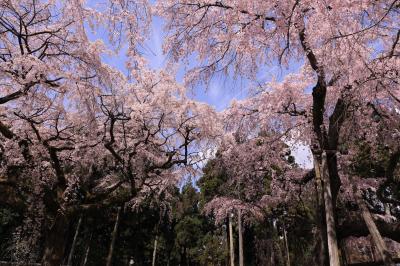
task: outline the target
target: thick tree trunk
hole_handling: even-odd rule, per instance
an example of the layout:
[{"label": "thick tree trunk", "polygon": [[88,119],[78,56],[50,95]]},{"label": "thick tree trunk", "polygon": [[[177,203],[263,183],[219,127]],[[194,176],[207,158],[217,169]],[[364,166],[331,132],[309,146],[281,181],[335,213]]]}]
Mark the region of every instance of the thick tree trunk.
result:
[{"label": "thick tree trunk", "polygon": [[337,241],[335,221],[334,212],[334,208],[332,200],[331,187],[326,156],[325,151],[322,155],[322,171],[321,171],[323,183],[323,189],[324,193],[323,194],[324,198],[325,210],[326,224],[328,247],[330,266],[340,266],[340,259],[338,245]]},{"label": "thick tree trunk", "polygon": [[316,201],[316,218],[317,228],[316,237],[317,239],[314,254],[315,252],[315,264],[320,266],[324,266],[328,263],[327,260],[327,253],[326,255],[327,247],[326,245],[327,241],[326,227],[325,220],[325,213],[323,197],[323,193],[321,173],[321,161],[318,155],[314,155],[314,163],[315,179]]},{"label": "thick tree trunk", "polygon": [[[323,66],[318,60],[307,40],[306,35],[306,29],[304,20],[300,20],[301,24],[298,24],[299,32],[299,39],[311,67],[317,76],[317,82],[312,91],[313,104],[312,109],[312,117],[313,129],[315,136],[312,147],[314,151],[314,156],[325,149],[335,151],[339,142],[339,138],[340,130],[346,116],[346,112],[348,105],[344,93],[337,101],[335,107],[329,118],[329,128],[327,132],[324,120],[325,115],[325,103],[327,92],[327,88],[335,83],[336,77],[327,82]],[[319,208],[318,212],[325,210],[326,233],[329,256],[330,265],[339,265],[339,255],[336,237],[334,213],[336,199],[341,184],[337,169],[337,159],[335,153],[330,153],[328,160],[325,150],[321,157],[313,160],[323,163],[315,163],[315,168],[316,176],[318,171],[323,182],[323,204],[326,204],[325,209]],[[324,227],[319,227],[320,231],[324,231]],[[323,219],[318,222],[320,226]]]},{"label": "thick tree trunk", "polygon": [[235,266],[234,259],[234,252],[233,237],[232,220],[232,218],[230,214],[229,215],[229,231],[230,247],[230,258],[231,266]]},{"label": "thick tree trunk", "polygon": [[326,255],[325,247],[327,247],[329,262],[330,266],[340,266],[340,259],[337,241],[333,201],[332,197],[330,180],[326,153],[324,151],[319,159],[314,153],[314,164],[316,179],[317,201],[318,209],[321,216],[317,217],[320,231],[320,249],[321,247],[320,256],[324,256],[320,260],[321,265],[325,265],[325,253]]},{"label": "thick tree trunk", "polygon": [[82,217],[80,217],[78,221],[78,222],[75,233],[71,247],[70,252],[68,258],[68,260],[67,265],[70,266],[72,265],[72,261],[75,248],[77,239],[78,237],[79,231],[81,224],[82,221]]},{"label": "thick tree trunk", "polygon": [[238,212],[238,224],[239,242],[239,266],[244,266],[244,261],[243,246],[243,242],[242,225],[242,220],[241,209],[239,209]]},{"label": "thick tree trunk", "polygon": [[70,223],[68,217],[61,213],[57,213],[54,223],[48,234],[45,245],[43,258],[42,259],[42,266],[57,266],[61,265],[63,260],[69,227]]},{"label": "thick tree trunk", "polygon": [[106,266],[111,266],[112,264],[112,259],[113,253],[115,246],[116,239],[118,230],[120,217],[121,211],[121,207],[118,207],[117,215],[114,227],[111,238],[111,242],[108,255],[107,257]]},{"label": "thick tree trunk", "polygon": [[158,235],[156,235],[154,242],[154,246],[152,260],[152,266],[155,266],[156,262],[156,255],[157,249]]}]

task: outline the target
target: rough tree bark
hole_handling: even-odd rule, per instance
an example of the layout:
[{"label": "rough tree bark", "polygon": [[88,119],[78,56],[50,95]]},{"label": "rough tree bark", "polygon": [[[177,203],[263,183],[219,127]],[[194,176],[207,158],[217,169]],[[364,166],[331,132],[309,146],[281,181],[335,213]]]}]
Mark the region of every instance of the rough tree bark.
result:
[{"label": "rough tree bark", "polygon": [[330,266],[340,266],[340,259],[338,245],[337,241],[335,220],[334,213],[334,209],[332,197],[330,180],[329,176],[326,155],[323,151],[322,158],[322,170],[320,173],[322,178],[323,184],[323,192],[325,208],[325,212],[327,233],[328,247]]},{"label": "rough tree bark", "polygon": [[108,255],[107,257],[106,266],[111,266],[112,264],[112,259],[113,253],[115,246],[116,239],[118,230],[120,217],[121,211],[121,207],[118,207],[118,209],[115,223],[111,238],[111,242]]},{"label": "rough tree bark", "polygon": [[[342,92],[340,97],[337,101],[334,109],[332,113],[329,117],[329,125],[328,130],[325,124],[325,111],[327,88],[335,83],[337,78],[334,76],[328,81],[322,64],[318,60],[307,40],[305,21],[301,20],[297,27],[299,31],[299,40],[305,52],[306,57],[311,67],[317,76],[317,82],[312,91],[312,121],[315,140],[314,138],[312,147],[314,156],[319,156],[315,153],[323,153],[324,159],[318,158],[314,168],[319,168],[320,177],[323,179],[324,196],[329,196],[323,199],[323,204],[327,204],[324,209],[318,208],[318,212],[325,213],[326,228],[322,228],[324,222],[318,221],[320,233],[326,230],[327,241],[324,241],[328,248],[330,265],[339,265],[339,261],[334,214],[336,206],[336,201],[341,184],[341,181],[338,173],[336,152],[339,141],[340,130],[343,124],[348,106],[345,93],[353,88],[347,85]],[[322,166],[326,168],[326,174],[320,172]],[[318,207],[323,207],[319,203]],[[329,150],[329,154],[325,153]]]},{"label": "rough tree bark", "polygon": [[324,218],[324,207],[323,194],[321,174],[320,160],[319,155],[314,154],[314,163],[315,179],[316,201],[316,211],[317,209],[316,217],[316,221],[318,230],[316,234],[317,239],[317,243],[315,247],[315,263],[321,266],[326,265],[326,246],[327,240],[326,228]]}]

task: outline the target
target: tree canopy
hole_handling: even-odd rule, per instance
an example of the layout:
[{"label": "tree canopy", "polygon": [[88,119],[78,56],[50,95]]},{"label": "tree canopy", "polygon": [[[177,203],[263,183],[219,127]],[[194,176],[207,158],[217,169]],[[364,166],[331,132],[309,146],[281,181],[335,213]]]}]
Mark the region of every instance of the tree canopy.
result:
[{"label": "tree canopy", "polygon": [[[148,0],[63,1],[53,0],[0,0],[0,259],[20,263],[41,263],[45,265],[229,265],[329,265],[393,265],[400,260],[400,28],[400,0],[315,1],[303,0],[278,1]],[[190,96],[193,89],[206,89],[216,76],[245,79],[257,85],[245,99],[234,99],[222,112]],[[163,68],[152,69],[142,48],[147,45],[154,17],[163,21],[163,46],[167,61]],[[295,144],[309,149],[313,168],[305,169],[296,162]],[[288,70],[282,76],[259,82],[260,73],[275,67]],[[124,66],[115,67],[107,61],[118,57]],[[178,79],[178,69],[184,68],[183,82]]]}]

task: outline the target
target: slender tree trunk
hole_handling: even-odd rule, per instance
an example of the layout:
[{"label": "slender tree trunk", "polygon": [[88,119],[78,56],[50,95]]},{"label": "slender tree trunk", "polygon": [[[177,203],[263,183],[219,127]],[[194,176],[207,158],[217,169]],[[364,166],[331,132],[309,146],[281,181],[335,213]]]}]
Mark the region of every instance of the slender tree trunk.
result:
[{"label": "slender tree trunk", "polygon": [[61,265],[63,260],[69,227],[69,221],[67,217],[61,213],[57,213],[54,223],[48,234],[45,245],[43,258],[42,259],[42,266],[57,266]]},{"label": "slender tree trunk", "polygon": [[235,265],[234,260],[234,252],[233,237],[232,220],[232,218],[230,214],[229,215],[229,228],[230,244],[230,258],[231,266],[234,266]]},{"label": "slender tree trunk", "polygon": [[71,247],[70,252],[68,258],[67,265],[70,266],[72,265],[73,254],[75,249],[76,244],[82,220],[82,216],[81,216],[78,221],[78,222],[75,233]]},{"label": "slender tree trunk", "polygon": [[326,154],[327,153],[323,152],[322,157],[322,170],[323,192],[325,207],[325,211],[327,234],[328,247],[330,266],[340,266],[340,259],[338,246],[337,241],[335,221],[334,214],[334,209],[332,200],[331,187],[327,163]]},{"label": "slender tree trunk", "polygon": [[240,266],[244,266],[244,260],[243,247],[243,243],[242,226],[242,220],[241,209],[239,209],[238,212],[238,224],[239,242],[239,264]]},{"label": "slender tree trunk", "polygon": [[121,207],[118,207],[117,215],[113,231],[112,233],[111,242],[108,255],[107,257],[106,266],[111,266],[112,264],[112,259],[113,253],[115,246],[116,239],[119,225],[120,215],[121,211]]},{"label": "slender tree trunk", "polygon": [[155,266],[156,262],[156,255],[157,249],[158,235],[156,235],[154,242],[154,246],[152,260],[152,266]]},{"label": "slender tree trunk", "polygon": [[283,228],[284,238],[285,246],[287,261],[287,266],[290,266],[290,257],[289,248],[288,246],[287,235],[285,223],[283,223]]},{"label": "slender tree trunk", "polygon": [[92,233],[91,232],[89,239],[86,250],[84,260],[82,266],[86,266],[86,264],[87,264],[90,251],[91,241],[92,237]]},{"label": "slender tree trunk", "polygon": [[[230,244],[229,238],[230,240],[229,231],[229,218],[227,219],[225,219],[225,230],[224,234],[225,238],[225,242],[226,254],[231,254],[230,253]],[[229,255],[226,258],[225,262],[225,266],[229,266],[230,264],[230,259]]]}]

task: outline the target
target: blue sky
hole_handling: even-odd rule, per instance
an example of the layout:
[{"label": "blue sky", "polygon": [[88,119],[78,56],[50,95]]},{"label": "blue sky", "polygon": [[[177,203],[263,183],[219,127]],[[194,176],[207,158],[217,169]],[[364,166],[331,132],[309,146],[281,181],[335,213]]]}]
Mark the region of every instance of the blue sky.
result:
[{"label": "blue sky", "polygon": [[[246,83],[240,80],[234,80],[229,77],[217,77],[212,80],[208,88],[198,86],[193,91],[189,91],[189,96],[199,101],[205,102],[215,107],[219,111],[225,109],[234,98],[239,99],[245,98],[248,95],[245,89]],[[147,56],[151,67],[157,69],[164,67],[168,59],[163,53],[162,46],[165,35],[163,22],[161,18],[155,17],[152,23],[150,38],[146,43],[151,50],[151,53]],[[185,74],[185,66],[181,65],[177,73],[176,78],[178,82],[182,82]],[[186,67],[191,67],[195,66],[195,62],[192,64]]]}]

